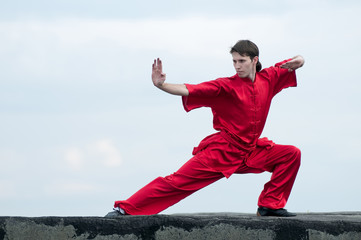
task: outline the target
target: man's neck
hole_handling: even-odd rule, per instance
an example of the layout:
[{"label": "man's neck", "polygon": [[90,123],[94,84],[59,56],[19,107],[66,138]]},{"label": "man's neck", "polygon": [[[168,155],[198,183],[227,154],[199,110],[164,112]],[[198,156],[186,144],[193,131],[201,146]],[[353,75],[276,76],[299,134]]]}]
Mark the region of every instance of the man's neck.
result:
[{"label": "man's neck", "polygon": [[256,73],[255,71],[251,73],[249,77],[253,83],[255,81]]}]

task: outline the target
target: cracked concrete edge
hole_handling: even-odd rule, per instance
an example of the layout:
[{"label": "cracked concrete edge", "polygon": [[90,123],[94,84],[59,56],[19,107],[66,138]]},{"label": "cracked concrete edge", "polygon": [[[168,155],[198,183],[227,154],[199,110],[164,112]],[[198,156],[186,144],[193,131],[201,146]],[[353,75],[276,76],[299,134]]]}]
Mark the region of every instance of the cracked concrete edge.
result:
[{"label": "cracked concrete edge", "polygon": [[175,239],[211,239],[260,239],[264,240],[301,239],[315,240],[320,239],[334,240],[361,239],[361,212],[352,213],[322,213],[300,214],[294,218],[277,218],[273,217],[261,218],[249,214],[227,213],[209,213],[139,216],[128,216],[115,219],[109,219],[98,217],[38,217],[34,218],[18,217],[0,217],[0,239],[74,239],[78,240],[85,239],[93,239],[104,240],[121,239],[125,240],[142,239],[168,240]]}]

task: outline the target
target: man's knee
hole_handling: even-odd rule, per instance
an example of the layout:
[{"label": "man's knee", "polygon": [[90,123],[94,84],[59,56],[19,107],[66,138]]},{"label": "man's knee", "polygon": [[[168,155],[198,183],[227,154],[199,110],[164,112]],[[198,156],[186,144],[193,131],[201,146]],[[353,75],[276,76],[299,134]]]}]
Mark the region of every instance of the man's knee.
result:
[{"label": "man's knee", "polygon": [[300,165],[301,159],[301,150],[298,148],[294,146],[290,145],[289,147],[288,145],[288,150],[292,160],[296,163],[294,164]]}]

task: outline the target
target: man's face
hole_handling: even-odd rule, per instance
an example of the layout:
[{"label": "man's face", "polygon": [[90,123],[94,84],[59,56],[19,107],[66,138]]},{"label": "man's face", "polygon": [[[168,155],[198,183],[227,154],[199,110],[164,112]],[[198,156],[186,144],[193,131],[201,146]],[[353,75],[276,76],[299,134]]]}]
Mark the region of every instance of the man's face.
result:
[{"label": "man's face", "polygon": [[252,61],[249,56],[243,55],[238,54],[240,53],[234,52],[232,53],[233,63],[234,67],[239,77],[244,78],[248,78],[253,79],[256,71],[256,66],[258,59],[258,58],[259,57],[255,56]]}]

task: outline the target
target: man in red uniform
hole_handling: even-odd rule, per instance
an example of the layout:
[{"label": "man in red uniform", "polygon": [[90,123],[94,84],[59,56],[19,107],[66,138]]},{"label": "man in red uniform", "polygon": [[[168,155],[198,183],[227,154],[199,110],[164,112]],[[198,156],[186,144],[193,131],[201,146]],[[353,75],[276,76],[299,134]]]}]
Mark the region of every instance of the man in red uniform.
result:
[{"label": "man in red uniform", "polygon": [[272,98],[284,88],[297,86],[295,70],[304,65],[304,60],[300,55],[279,63],[274,66],[261,70],[258,47],[252,42],[248,40],[240,40],[232,47],[231,52],[235,69],[237,74],[231,77],[222,78],[198,84],[173,84],[165,82],[166,76],[162,70],[162,63],[160,59],[155,59],[152,68],[152,80],[154,85],[167,93],[182,96],[183,106],[187,112],[200,107],[210,107],[213,114],[213,125],[217,132],[205,138],[193,151],[193,157],[176,172],[166,177],[158,177],[126,200],[115,202],[113,212],[108,213],[105,217],[114,217],[126,214],[133,215],[147,215],[156,214],[171,206],[200,189],[224,177],[229,177],[234,173],[260,173],[265,171],[272,172],[271,180],[264,185],[264,189],[259,197],[257,216],[276,216],[285,217],[296,216],[284,209],[300,165],[300,150],[293,146],[276,144],[266,138],[259,138],[263,130],[270,106]]}]

